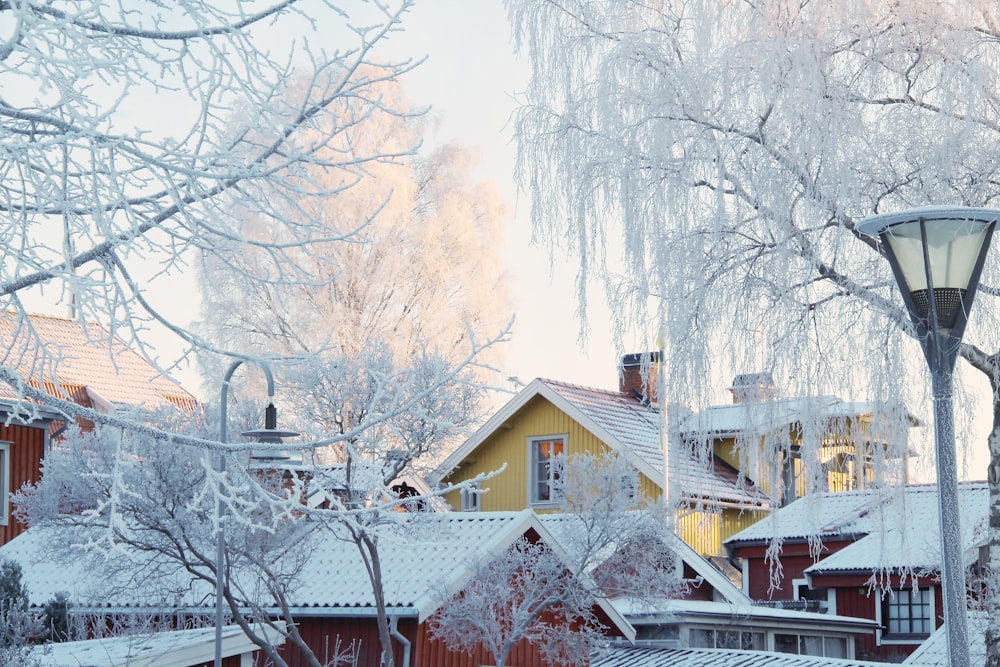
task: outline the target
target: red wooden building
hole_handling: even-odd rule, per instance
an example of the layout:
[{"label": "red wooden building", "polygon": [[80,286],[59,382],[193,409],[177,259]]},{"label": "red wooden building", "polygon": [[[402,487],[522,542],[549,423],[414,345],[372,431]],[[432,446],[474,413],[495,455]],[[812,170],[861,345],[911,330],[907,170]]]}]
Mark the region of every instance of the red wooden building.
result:
[{"label": "red wooden building", "polygon": [[[868,636],[857,636],[855,658],[898,663],[909,655],[944,622],[939,574],[940,552],[936,487],[930,484],[807,496],[777,511],[773,516],[737,534],[725,543],[732,557],[742,562],[744,591],[754,600],[777,606],[797,607],[875,621],[878,628]],[[985,524],[989,493],[985,481],[960,484],[960,511],[969,578],[974,582],[981,538],[976,529]]]}]

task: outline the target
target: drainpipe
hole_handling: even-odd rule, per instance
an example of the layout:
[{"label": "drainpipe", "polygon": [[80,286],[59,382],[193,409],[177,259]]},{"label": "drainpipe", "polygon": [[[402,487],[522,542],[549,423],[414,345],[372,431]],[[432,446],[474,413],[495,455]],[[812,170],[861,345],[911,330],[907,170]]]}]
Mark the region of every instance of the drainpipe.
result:
[{"label": "drainpipe", "polygon": [[410,655],[411,643],[398,629],[398,616],[391,616],[389,619],[389,625],[390,635],[402,645],[403,649],[402,667],[410,667]]}]

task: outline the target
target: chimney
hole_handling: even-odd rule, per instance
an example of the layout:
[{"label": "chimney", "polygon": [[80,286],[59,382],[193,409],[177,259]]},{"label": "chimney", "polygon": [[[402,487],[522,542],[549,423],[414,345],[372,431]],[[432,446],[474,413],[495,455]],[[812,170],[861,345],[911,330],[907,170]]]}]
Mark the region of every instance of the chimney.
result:
[{"label": "chimney", "polygon": [[774,398],[777,392],[771,372],[760,372],[736,375],[731,386],[727,389],[733,393],[733,403],[757,402]]},{"label": "chimney", "polygon": [[619,378],[619,391],[631,394],[647,403],[657,403],[659,399],[658,394],[658,385],[659,367],[661,356],[658,351],[651,352],[626,354],[622,357]]}]

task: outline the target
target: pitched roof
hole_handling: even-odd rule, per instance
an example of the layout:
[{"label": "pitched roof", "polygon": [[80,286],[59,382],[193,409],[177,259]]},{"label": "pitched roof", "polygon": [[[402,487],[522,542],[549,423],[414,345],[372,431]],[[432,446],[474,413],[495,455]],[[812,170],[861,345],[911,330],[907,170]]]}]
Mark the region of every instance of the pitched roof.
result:
[{"label": "pitched roof", "polygon": [[12,312],[0,317],[0,350],[4,350],[2,362],[25,379],[53,394],[64,398],[87,399],[96,409],[108,411],[117,406],[152,407],[169,403],[185,405],[195,402],[194,396],[166,377],[144,358],[100,325],[44,315],[31,315],[22,319]]},{"label": "pitched roof", "polygon": [[[474,573],[477,566],[501,554],[521,536],[531,529],[570,566],[557,542],[529,509],[519,512],[446,513],[400,513],[377,529],[385,605],[394,612],[424,620],[450,595],[459,591]],[[172,564],[167,566],[123,546],[108,553],[108,563],[93,553],[70,559],[64,551],[52,551],[51,545],[66,541],[66,535],[55,528],[34,527],[0,548],[0,558],[20,562],[31,605],[40,606],[59,592],[67,592],[76,608],[130,609],[139,608],[214,607],[214,587],[194,579]],[[322,615],[373,615],[375,603],[368,574],[356,547],[340,524],[302,520],[294,549],[289,549],[288,560],[301,568],[294,577],[287,603],[298,612]],[[628,637],[634,631],[603,598],[594,599]],[[251,572],[241,574],[243,590],[254,590]]]},{"label": "pitched roof", "polygon": [[[949,640],[946,626],[942,625],[911,654],[901,664],[908,665],[930,667],[949,667]],[[969,610],[968,615],[969,644],[970,663],[976,665],[986,664],[986,656],[985,633],[989,618],[987,612],[976,610]]]},{"label": "pitched roof", "polygon": [[[805,571],[812,574],[828,572],[870,572],[877,569],[938,568],[940,554],[936,485],[923,484],[835,493],[827,492],[810,494],[782,508],[727,540],[727,546],[770,542],[774,538],[783,541],[795,540],[802,541],[814,538],[854,540],[851,544],[820,560]],[[973,549],[983,541],[989,497],[988,485],[984,482],[964,482],[959,485],[960,516],[967,562],[974,558]]]},{"label": "pitched roof", "polygon": [[[732,604],[751,604],[750,598],[716,567],[675,534],[664,531],[660,537],[666,545],[681,561],[689,566],[697,576],[701,576],[723,599]],[[538,515],[539,521],[556,539],[562,548],[568,552],[571,558],[574,556],[573,546],[576,542],[575,537],[581,534],[579,517],[573,514],[553,513]]]},{"label": "pitched roof", "polygon": [[780,653],[722,649],[671,649],[628,647],[615,647],[602,654],[596,656],[591,662],[591,667],[852,667],[885,667],[885,663],[838,659]]},{"label": "pitched roof", "polygon": [[[585,387],[546,379],[535,379],[514,397],[444,461],[433,476],[434,481],[441,481],[493,433],[536,396],[541,396],[575,420],[611,449],[623,455],[643,474],[663,489],[664,483],[664,454],[661,444],[659,414],[657,408],[647,405],[629,393]],[[699,462],[685,454],[671,461],[672,474],[676,476],[678,487],[686,493],[688,498],[707,499],[753,505],[761,505],[767,502],[766,496],[750,484],[740,481],[737,474],[722,463],[713,461]]]}]

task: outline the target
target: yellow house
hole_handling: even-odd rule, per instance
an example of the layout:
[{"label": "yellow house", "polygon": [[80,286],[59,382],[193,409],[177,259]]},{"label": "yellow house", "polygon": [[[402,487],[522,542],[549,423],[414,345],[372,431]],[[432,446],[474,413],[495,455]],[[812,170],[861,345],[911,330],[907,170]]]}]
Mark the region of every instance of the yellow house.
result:
[{"label": "yellow house", "polygon": [[[558,459],[584,453],[599,455],[614,451],[631,463],[639,473],[639,492],[648,499],[660,499],[666,488],[665,458],[662,443],[658,406],[645,401],[639,392],[590,388],[538,378],[524,388],[442,463],[431,481],[442,483],[455,483],[505,467],[501,474],[487,481],[482,494],[454,492],[447,498],[453,508],[463,511],[509,511],[531,508],[541,513],[561,511],[561,503],[555,492],[557,478],[561,471]],[[767,509],[765,497],[749,483],[742,481],[734,468],[720,458],[698,463],[692,457],[673,457],[669,466],[684,509],[678,514],[677,533],[701,555],[724,555],[722,541],[758,520]],[[629,373],[638,370],[627,368],[622,389],[629,383]]]},{"label": "yellow house", "polygon": [[758,488],[768,494],[773,505],[786,504],[808,493],[847,491],[885,485],[906,485],[908,460],[907,430],[920,422],[900,406],[862,402],[846,402],[832,396],[778,398],[770,373],[736,375],[731,388],[733,404],[713,406],[685,418],[677,429],[687,449],[711,452],[712,457],[740,470]]}]

